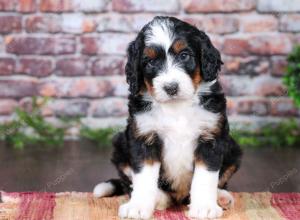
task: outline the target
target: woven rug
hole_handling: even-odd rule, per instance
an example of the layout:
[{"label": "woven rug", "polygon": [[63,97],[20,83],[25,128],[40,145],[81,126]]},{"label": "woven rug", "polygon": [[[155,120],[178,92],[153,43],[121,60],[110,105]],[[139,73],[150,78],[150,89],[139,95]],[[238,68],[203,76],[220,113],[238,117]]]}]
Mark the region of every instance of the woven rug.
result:
[{"label": "woven rug", "polygon": [[[10,193],[2,192],[2,203],[0,203],[0,219],[3,220],[101,220],[118,219],[117,212],[119,205],[129,200],[126,196],[96,199],[89,193],[33,193],[35,192]],[[222,219],[245,220],[255,219],[274,220],[281,219],[300,220],[300,193],[285,193],[275,194],[267,193],[233,193],[235,200],[235,204],[233,209],[224,212]],[[174,207],[164,211],[156,211],[152,219],[167,220],[187,220],[187,207]]]}]

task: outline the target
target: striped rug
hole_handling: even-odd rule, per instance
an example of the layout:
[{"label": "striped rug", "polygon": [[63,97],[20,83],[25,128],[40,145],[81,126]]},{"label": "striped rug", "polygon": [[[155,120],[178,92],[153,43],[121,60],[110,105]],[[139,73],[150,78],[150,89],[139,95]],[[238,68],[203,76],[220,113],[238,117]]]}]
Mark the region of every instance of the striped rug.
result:
[{"label": "striped rug", "polygon": [[[128,200],[127,196],[108,198],[100,198],[102,199],[93,198],[92,194],[88,193],[69,192],[65,193],[37,193],[33,192],[11,193],[1,192],[2,201],[0,204],[0,219],[3,220],[101,220],[118,219],[117,212],[119,206]],[[300,220],[300,193],[283,193],[275,194],[264,192],[266,193],[233,193],[235,200],[235,205],[233,209],[224,212],[222,219],[243,220],[253,219],[276,220],[281,219]],[[156,211],[152,219],[159,220],[187,220],[187,207],[176,207],[163,211]]]}]

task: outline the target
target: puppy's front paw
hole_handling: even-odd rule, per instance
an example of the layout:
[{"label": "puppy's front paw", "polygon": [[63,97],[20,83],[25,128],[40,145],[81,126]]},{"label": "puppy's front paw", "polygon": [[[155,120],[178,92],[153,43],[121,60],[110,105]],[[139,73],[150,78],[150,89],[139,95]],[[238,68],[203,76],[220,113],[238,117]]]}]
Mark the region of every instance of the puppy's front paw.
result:
[{"label": "puppy's front paw", "polygon": [[227,191],[226,190],[218,189],[218,203],[222,208],[226,210],[232,208],[234,205],[234,199],[232,195]]},{"label": "puppy's front paw", "polygon": [[223,212],[222,208],[216,204],[207,205],[209,204],[201,205],[195,205],[191,204],[189,212],[189,216],[192,218],[203,219],[209,218],[210,219],[217,218],[222,216]]},{"label": "puppy's front paw", "polygon": [[129,202],[124,204],[120,206],[119,211],[119,217],[124,218],[143,219],[149,219],[152,215],[154,211],[154,206],[144,203],[144,201],[136,202],[129,201]]}]

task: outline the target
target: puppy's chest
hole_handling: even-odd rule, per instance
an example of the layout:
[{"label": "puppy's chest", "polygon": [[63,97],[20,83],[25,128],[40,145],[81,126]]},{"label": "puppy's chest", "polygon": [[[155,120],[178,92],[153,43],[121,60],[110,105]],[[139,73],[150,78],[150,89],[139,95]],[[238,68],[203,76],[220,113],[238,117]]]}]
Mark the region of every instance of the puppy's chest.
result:
[{"label": "puppy's chest", "polygon": [[139,134],[146,135],[152,132],[154,132],[158,134],[163,143],[162,164],[165,172],[166,178],[172,182],[172,188],[182,190],[182,186],[185,188],[189,186],[183,186],[183,182],[188,183],[192,176],[194,152],[197,145],[197,140],[199,136],[206,132],[215,128],[217,124],[219,116],[204,109],[197,105],[184,105],[167,106],[154,106],[151,111],[140,114],[136,116],[136,122]]}]

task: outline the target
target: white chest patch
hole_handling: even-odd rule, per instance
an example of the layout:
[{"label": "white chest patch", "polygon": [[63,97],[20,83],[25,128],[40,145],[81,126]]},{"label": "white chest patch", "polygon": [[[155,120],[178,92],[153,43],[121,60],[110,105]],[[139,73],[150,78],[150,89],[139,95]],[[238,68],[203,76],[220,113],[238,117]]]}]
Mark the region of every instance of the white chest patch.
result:
[{"label": "white chest patch", "polygon": [[172,183],[172,188],[182,195],[176,195],[176,197],[185,197],[189,191],[192,178],[193,162],[197,139],[200,135],[215,128],[219,119],[219,115],[208,111],[203,108],[195,101],[184,101],[186,102],[162,104],[154,102],[151,111],[136,115],[136,122],[138,130],[141,135],[145,135],[155,131],[163,141],[163,159],[162,164],[164,168],[167,179]]}]

